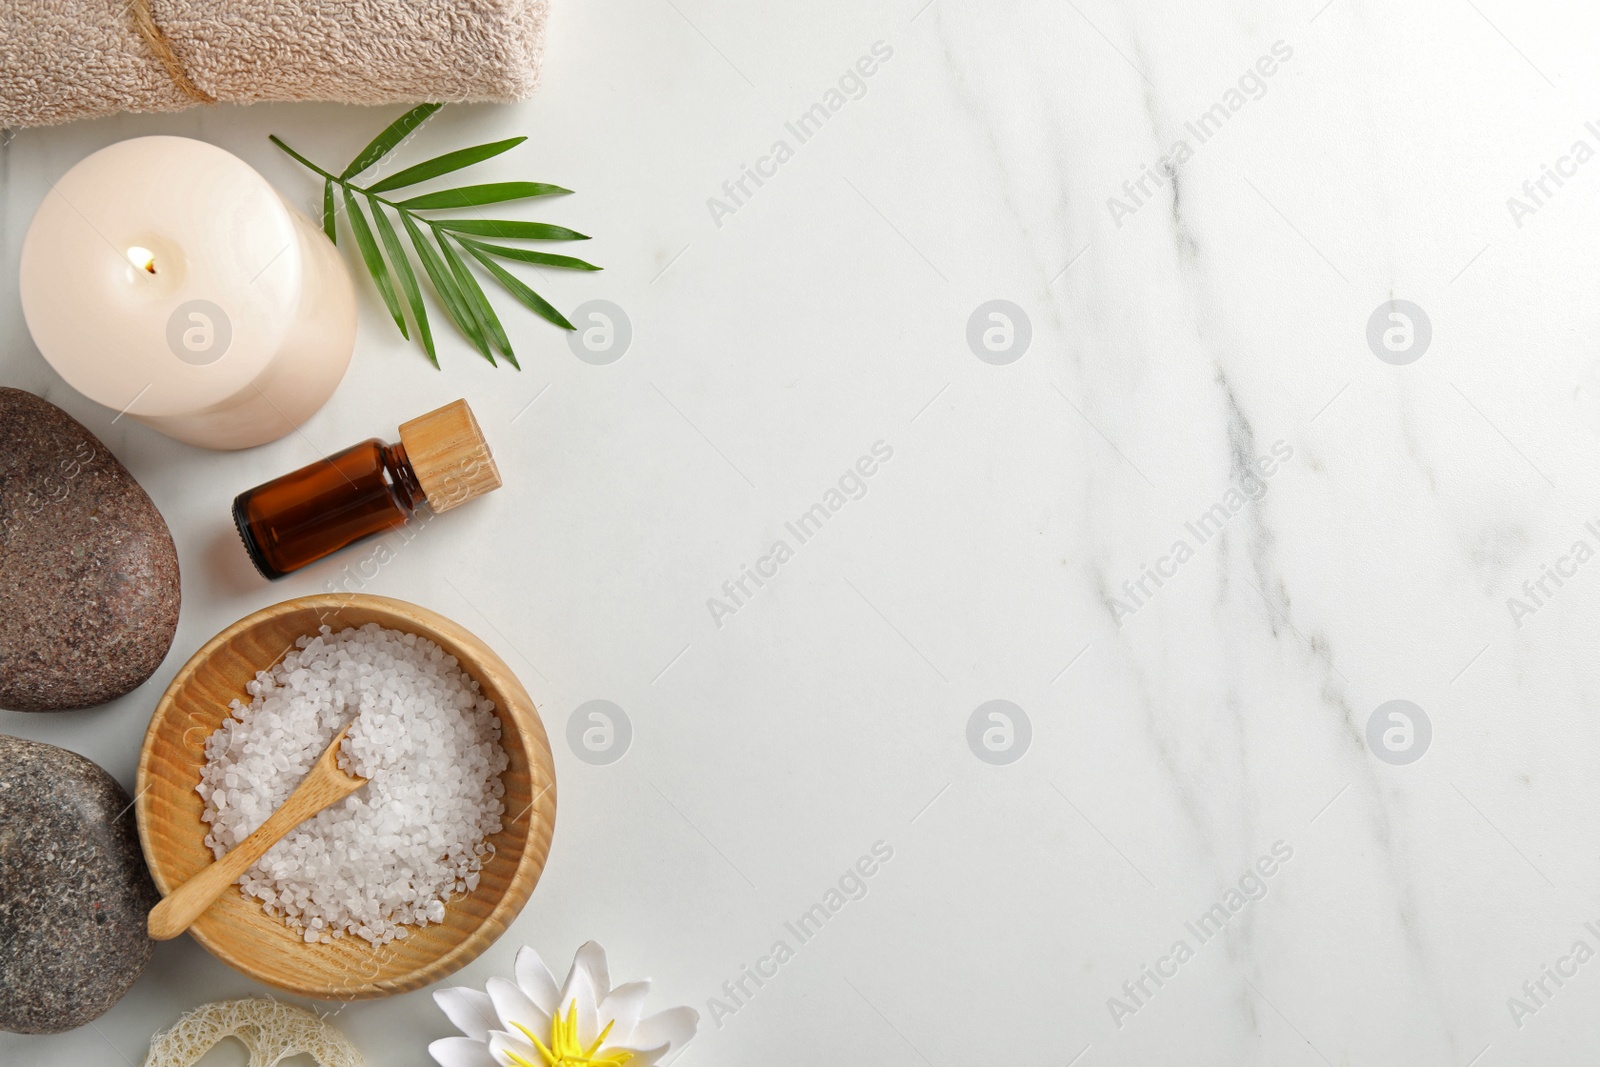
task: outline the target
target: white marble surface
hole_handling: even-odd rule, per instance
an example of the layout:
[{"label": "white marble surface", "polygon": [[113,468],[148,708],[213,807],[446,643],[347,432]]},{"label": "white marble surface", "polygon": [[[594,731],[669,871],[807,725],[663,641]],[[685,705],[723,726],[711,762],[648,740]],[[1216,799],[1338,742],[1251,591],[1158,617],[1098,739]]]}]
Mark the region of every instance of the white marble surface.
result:
[{"label": "white marble surface", "polygon": [[[530,145],[490,167],[580,191],[535,215],[589,232],[603,275],[549,275],[545,291],[563,309],[601,298],[625,308],[635,337],[618,363],[581,363],[555,329],[511,313],[525,370],[491,369],[451,335],[438,373],[398,339],[365,282],[358,354],[344,387],[301,433],[244,454],[205,453],[173,442],[74,396],[40,360],[19,317],[16,268],[21,233],[52,179],[97,146],[153,131],[203,137],[245,157],[300,203],[319,190],[265,141],[275,131],[316,159],[344,159],[396,110],[268,105],[16,132],[0,158],[0,380],[47,395],[97,432],[145,485],[172,525],[182,563],[184,610],[175,648],[147,686],[102,709],[52,715],[0,714],[0,729],[83,751],[131,783],[139,738],[161,687],[205,638],[252,609],[338,581],[350,554],[269,586],[250,572],[227,520],[235,492],[461,394],[480,412],[507,488],[438,522],[365,585],[457,617],[521,671],[556,741],[561,811],[546,876],[511,933],[457,978],[504,975],[523,941],[562,961],[586,938],[605,942],[617,973],[653,975],[660,1003],[694,1003],[706,1018],[681,1063],[1083,1064],[1582,1065],[1600,1045],[1600,962],[1587,962],[1535,1004],[1521,988],[1583,941],[1600,950],[1596,699],[1600,564],[1585,565],[1520,621],[1507,602],[1595,533],[1599,442],[1600,161],[1583,164],[1518,224],[1506,202],[1582,140],[1598,148],[1600,12],[1577,2],[1010,3],[829,3],[779,10],[718,0],[556,5],[544,91],[530,104],[446,110],[414,151],[529,133]],[[91,1028],[49,1038],[0,1037],[0,1062],[32,1066],[139,1061],[150,1033],[200,1001],[262,991],[183,940],[163,945],[131,994]],[[880,840],[894,859],[737,1011],[713,1023],[707,1005]],[[339,1009],[337,1021],[377,1064],[417,1064],[450,1026],[422,992]],[[580,762],[563,738],[574,708],[614,700],[632,720],[631,750],[607,767]],[[1024,708],[1033,734],[1022,760],[994,767],[968,750],[968,717],[993,698]],[[1425,309],[1432,344],[1408,366],[1379,361],[1365,339],[1369,315],[1391,297]],[[1373,710],[1401,698],[1426,710],[1432,746],[1409,766],[1380,761],[1364,740]],[[1032,345],[1009,366],[981,362],[965,340],[969,315],[993,298],[1026,310]],[[894,454],[808,544],[784,529],[879,440]],[[893,57],[804,145],[785,128],[880,40]],[[1293,857],[1205,944],[1187,927],[1281,841]],[[1185,130],[1281,40],[1292,52],[1205,144]],[[783,538],[795,549],[776,577],[718,627],[706,602]],[[1117,220],[1106,202],[1185,137],[1193,150],[1177,177]],[[795,152],[720,221],[706,202],[783,138]],[[1121,989],[1182,939],[1194,952],[1136,1004]],[[1247,502],[1227,494],[1276,442],[1293,453]],[[1182,540],[1194,551],[1150,596],[1122,591]],[[1219,502],[1238,509],[1204,544],[1183,525]]]}]

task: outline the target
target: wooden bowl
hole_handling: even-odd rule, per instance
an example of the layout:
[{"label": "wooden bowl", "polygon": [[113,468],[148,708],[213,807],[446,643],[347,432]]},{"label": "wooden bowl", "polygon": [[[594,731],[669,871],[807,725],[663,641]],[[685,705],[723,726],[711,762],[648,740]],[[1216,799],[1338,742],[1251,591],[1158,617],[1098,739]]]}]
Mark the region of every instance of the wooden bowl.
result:
[{"label": "wooden bowl", "polygon": [[205,742],[227,716],[232,699],[250,700],[244,684],[276,662],[302,637],[326,624],[336,630],[371,623],[429,638],[454,657],[494,703],[510,765],[503,775],[505,813],[503,830],[488,839],[495,849],[474,892],[448,900],[443,923],[408,928],[408,936],[378,947],[350,934],[330,944],[311,943],[236,888],[231,888],[188,931],[213,955],[251,978],[297,995],[340,1001],[388,996],[438,981],[472,961],[501,935],[526,903],[544,867],[553,831],[556,806],[554,771],[548,738],[531,698],[506,664],[488,646],[459,625],[431,611],[400,600],[362,594],[322,594],[286,601],[253,613],[221,632],[195,653],[170,684],[153,714],[143,745],[137,775],[137,822],[145,859],[163,896],[213,862],[198,792]]}]

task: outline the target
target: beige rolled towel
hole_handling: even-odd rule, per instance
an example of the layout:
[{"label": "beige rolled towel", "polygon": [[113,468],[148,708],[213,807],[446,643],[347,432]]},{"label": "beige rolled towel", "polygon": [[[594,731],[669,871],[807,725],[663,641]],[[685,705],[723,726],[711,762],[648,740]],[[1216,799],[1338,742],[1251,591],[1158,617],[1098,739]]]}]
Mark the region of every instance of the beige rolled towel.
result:
[{"label": "beige rolled towel", "polygon": [[326,100],[368,104],[432,101],[508,101],[527,97],[537,85],[548,0],[0,0],[0,128],[46,125],[122,111],[174,111],[212,100],[233,102]]}]

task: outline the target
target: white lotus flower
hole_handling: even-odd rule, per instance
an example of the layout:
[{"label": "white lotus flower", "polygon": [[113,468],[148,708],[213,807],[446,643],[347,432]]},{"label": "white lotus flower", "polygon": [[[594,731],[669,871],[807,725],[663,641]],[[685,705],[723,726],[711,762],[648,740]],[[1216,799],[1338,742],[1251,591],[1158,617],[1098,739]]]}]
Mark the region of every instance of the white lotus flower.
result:
[{"label": "white lotus flower", "polygon": [[524,946],[515,959],[515,982],[491,977],[485,991],[456,987],[435,991],[434,1000],[463,1035],[431,1042],[428,1050],[440,1067],[651,1067],[685,1045],[696,1032],[699,1015],[692,1007],[676,1007],[642,1018],[643,1005],[650,986],[648,978],[611,988],[605,951],[593,940],[579,948],[564,983],[559,987],[535,949]]}]

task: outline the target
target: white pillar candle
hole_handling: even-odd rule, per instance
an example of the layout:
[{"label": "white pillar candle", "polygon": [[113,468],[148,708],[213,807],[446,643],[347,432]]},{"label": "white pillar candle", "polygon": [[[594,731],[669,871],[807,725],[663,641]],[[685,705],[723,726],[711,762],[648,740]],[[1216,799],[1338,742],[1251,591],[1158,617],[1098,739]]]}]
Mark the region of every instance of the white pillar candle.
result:
[{"label": "white pillar candle", "polygon": [[123,141],[94,153],[69,170],[43,199],[23,242],[20,271],[22,305],[29,330],[42,354],[70,385],[91,399],[187,443],[218,449],[246,448],[282,437],[310,417],[335,390],[349,363],[356,333],[356,305],[350,276],[332,243],[306,216],[288,205],[259,173],[225,150],[186,137],[152,136]]}]

